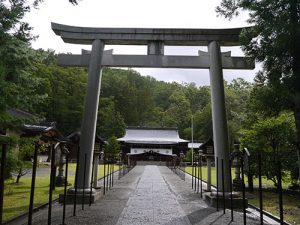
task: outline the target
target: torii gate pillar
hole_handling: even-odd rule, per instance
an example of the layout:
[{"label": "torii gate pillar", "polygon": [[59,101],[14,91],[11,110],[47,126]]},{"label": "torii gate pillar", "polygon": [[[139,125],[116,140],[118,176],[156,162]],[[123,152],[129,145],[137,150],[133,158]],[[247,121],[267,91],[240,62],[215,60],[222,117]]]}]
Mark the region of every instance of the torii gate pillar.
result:
[{"label": "torii gate pillar", "polygon": [[[78,194],[81,194],[84,190],[86,194],[90,192],[90,188],[91,176],[95,137],[98,109],[102,72],[101,69],[101,65],[104,48],[104,41],[97,39],[93,41],[88,73],[88,79],[87,83],[85,99],[83,117],[81,129],[80,147],[79,156],[79,165],[77,181]],[[73,192],[76,190],[72,189],[69,191]]]},{"label": "torii gate pillar", "polygon": [[210,73],[211,95],[212,112],[213,130],[213,134],[215,153],[216,158],[215,162],[218,163],[218,169],[217,173],[218,183],[218,190],[223,190],[222,177],[222,159],[224,163],[224,191],[229,193],[230,189],[230,183],[229,176],[230,178],[229,163],[229,147],[228,138],[227,123],[225,102],[224,85],[222,66],[221,53],[220,46],[217,41],[211,41],[208,46],[208,50],[210,57]]}]

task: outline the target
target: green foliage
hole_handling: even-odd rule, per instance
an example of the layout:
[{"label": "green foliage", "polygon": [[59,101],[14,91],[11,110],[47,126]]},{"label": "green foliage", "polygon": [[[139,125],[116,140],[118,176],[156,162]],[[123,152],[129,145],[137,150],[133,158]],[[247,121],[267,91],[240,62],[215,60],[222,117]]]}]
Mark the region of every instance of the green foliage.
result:
[{"label": "green foliage", "polygon": [[186,162],[192,162],[192,149],[189,149],[186,154],[184,160]]},{"label": "green foliage", "polygon": [[[293,116],[289,113],[282,113],[277,117],[263,118],[259,120],[251,126],[251,128],[243,131],[244,135],[242,141],[243,145],[251,150],[253,159],[257,159],[257,155],[260,153],[262,157],[263,167],[263,175],[274,182],[275,185],[277,185],[277,175],[278,161],[280,161],[282,165],[284,171],[291,171],[291,164],[295,163],[296,152],[295,147],[292,143],[294,139],[295,135],[295,129]],[[257,165],[254,165],[253,171],[257,174]],[[282,174],[286,177],[287,177],[287,174]]]},{"label": "green foliage", "polygon": [[[256,95],[264,95],[254,105],[259,108],[266,107],[270,107],[266,110],[261,110],[270,116],[278,115],[281,110],[290,110],[294,112],[295,122],[297,134],[297,151],[300,156],[300,63],[300,28],[300,0],[280,0],[276,1],[262,0],[222,0],[221,5],[215,10],[220,14],[230,19],[234,16],[237,16],[241,10],[249,13],[248,23],[254,26],[244,29],[240,38],[243,45],[243,49],[247,55],[262,63],[264,69],[257,74],[257,84],[269,87],[264,89],[257,87],[253,94]],[[298,161],[300,167],[300,159]]]},{"label": "green foliage", "polygon": [[[12,176],[12,171],[16,168],[17,164],[17,160],[15,158],[12,154],[8,154],[6,159],[7,159],[5,164],[4,177],[5,181],[6,179],[10,179]],[[2,149],[0,152],[1,153],[2,153]],[[1,161],[1,157],[0,155],[0,159]]]},{"label": "green foliage", "polygon": [[211,105],[209,102],[205,107],[200,110],[197,111],[194,116],[194,139],[197,140],[201,140],[205,141],[209,139],[211,137],[213,137],[212,117],[211,109]]},{"label": "green foliage", "polygon": [[[28,211],[28,204],[30,195],[31,179],[30,177],[24,177],[18,184],[11,180],[7,180],[5,183],[4,192],[5,194],[4,199],[4,206],[3,217],[4,221],[5,221]],[[49,196],[49,181],[50,183],[49,174],[39,173],[37,176],[35,190],[34,206],[36,207],[40,205],[48,202]],[[76,167],[76,164],[70,163],[69,168],[68,182],[71,188],[74,184]],[[53,199],[57,198],[59,194],[63,193],[63,187],[56,187],[53,193]],[[99,164],[98,169],[98,179],[104,176],[104,166]],[[119,165],[114,165],[114,169],[115,171],[119,169]],[[108,167],[106,164],[106,172]]]},{"label": "green foliage", "polygon": [[125,133],[125,125],[124,120],[120,113],[116,110],[115,102],[113,97],[108,98],[104,97],[102,97],[100,101],[99,111],[98,111],[97,132],[104,138],[108,138],[114,136],[118,137],[122,137]]},{"label": "green foliage", "polygon": [[19,182],[21,178],[22,177],[31,172],[32,164],[32,162],[30,161],[24,161],[18,160],[16,164],[16,166],[12,172],[12,174],[16,176],[16,183],[20,183]]},{"label": "green foliage", "polygon": [[47,93],[47,97],[43,103],[35,109],[39,112],[38,113],[45,116],[47,121],[53,121],[57,122],[58,127],[63,133],[67,134],[79,129],[80,128],[86,84],[86,70],[78,68],[63,68],[56,65],[56,57],[52,51],[48,51],[43,54],[39,54],[40,61],[37,66],[34,76],[41,78],[43,81],[43,88],[37,89],[38,93]]},{"label": "green foliage", "polygon": [[27,138],[20,138],[19,143],[19,148],[18,152],[17,157],[19,161],[31,161],[32,158],[34,153],[34,140],[35,142],[37,138],[29,138],[25,137]]},{"label": "green foliage", "polygon": [[31,34],[31,28],[28,23],[22,21],[25,14],[30,11],[31,7],[26,1],[18,0],[5,1],[1,0],[0,3],[0,56],[1,60],[0,65],[0,129],[4,130],[9,127],[16,126],[24,121],[17,121],[8,114],[7,115],[7,110],[11,108],[16,108],[28,111],[34,112],[35,107],[42,102],[45,97],[45,95],[36,94],[36,90],[41,84],[41,80],[32,76],[32,74],[35,69],[34,51],[29,46],[29,41],[35,37]]},{"label": "green foliage", "polygon": [[150,83],[148,79],[141,76],[136,71],[130,70],[105,69],[103,73],[103,80],[101,92],[101,96],[106,97],[113,97],[115,102],[116,109],[121,115],[124,119],[124,121],[127,125],[132,126],[140,125],[143,126],[147,125],[148,120],[147,118],[151,117],[153,112],[154,104],[152,97],[153,94],[151,88]]},{"label": "green foliage", "polygon": [[118,155],[120,151],[120,146],[116,137],[114,136],[112,136],[112,137],[108,139],[108,143],[106,147],[105,148],[105,157],[108,159],[115,159]]}]

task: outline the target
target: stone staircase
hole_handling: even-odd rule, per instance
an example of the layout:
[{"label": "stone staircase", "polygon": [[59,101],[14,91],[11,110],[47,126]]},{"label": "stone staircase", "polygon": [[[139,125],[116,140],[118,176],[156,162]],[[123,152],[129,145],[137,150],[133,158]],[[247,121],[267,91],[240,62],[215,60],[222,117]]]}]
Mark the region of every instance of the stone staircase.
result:
[{"label": "stone staircase", "polygon": [[143,166],[148,165],[153,165],[162,166],[166,166],[166,162],[164,161],[137,161],[137,165]]}]

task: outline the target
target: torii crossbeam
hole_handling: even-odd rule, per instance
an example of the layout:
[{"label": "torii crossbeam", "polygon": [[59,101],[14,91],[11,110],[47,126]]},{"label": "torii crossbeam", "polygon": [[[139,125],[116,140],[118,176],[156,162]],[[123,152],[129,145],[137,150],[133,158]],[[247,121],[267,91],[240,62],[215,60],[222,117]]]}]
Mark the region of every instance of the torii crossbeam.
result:
[{"label": "torii crossbeam", "polygon": [[[224,162],[224,174],[225,176],[224,187],[222,181],[222,172],[218,170],[218,189],[220,192],[224,189],[228,193],[230,189],[229,171],[229,150],[224,91],[223,76],[223,69],[254,69],[254,61],[248,58],[242,57],[231,57],[230,53],[221,53],[220,46],[240,46],[239,37],[240,33],[243,28],[225,29],[160,29],[128,28],[99,28],[77,27],[52,23],[52,30],[58,35],[67,43],[92,45],[92,51],[88,52],[84,51],[81,55],[59,55],[59,64],[63,66],[88,66],[89,70],[85,103],[81,132],[79,163],[78,184],[79,189],[89,188],[90,184],[89,182],[91,174],[93,149],[96,126],[99,97],[101,78],[101,68],[106,66],[113,67],[141,67],[164,68],[177,68],[210,69],[211,94],[213,125],[214,144],[216,157]],[[104,44],[111,45],[144,45],[148,46],[148,50],[147,55],[115,55],[110,51],[104,51]],[[173,46],[208,46],[208,53],[199,51],[198,56],[170,56],[164,55],[164,45]],[[87,156],[86,181],[83,187],[84,167],[84,161],[85,155]]]}]

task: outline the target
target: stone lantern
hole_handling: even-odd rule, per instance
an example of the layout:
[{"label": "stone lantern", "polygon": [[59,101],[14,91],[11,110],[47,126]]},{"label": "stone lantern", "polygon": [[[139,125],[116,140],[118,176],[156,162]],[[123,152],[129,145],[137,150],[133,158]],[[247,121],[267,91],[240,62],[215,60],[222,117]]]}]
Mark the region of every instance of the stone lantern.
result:
[{"label": "stone lantern", "polygon": [[183,162],[183,160],[185,156],[182,150],[180,153],[180,162],[179,166],[181,166]]},{"label": "stone lantern", "polygon": [[66,155],[70,153],[69,152],[65,144],[66,143],[60,142],[62,143],[57,143],[58,145],[56,149],[55,148],[56,157],[55,162],[56,160],[55,166],[57,167],[58,165],[58,175],[56,176],[55,183],[56,186],[64,186],[65,182],[65,178],[66,180],[64,173],[64,166],[66,163]]},{"label": "stone lantern", "polygon": [[101,149],[100,142],[95,142],[94,147],[94,169],[93,186],[94,188],[98,188],[98,172],[99,158],[101,153]]},{"label": "stone lantern", "polygon": [[119,156],[119,164],[120,166],[123,165],[123,161],[124,163],[123,158],[123,153],[120,149]]},{"label": "stone lantern", "polygon": [[210,192],[211,190],[211,161],[215,154],[214,153],[214,143],[212,139],[211,138],[209,139],[199,147],[199,154],[200,154],[206,158],[207,166],[207,187],[205,191]]},{"label": "stone lantern", "polygon": [[241,167],[241,159],[243,155],[239,148],[240,148],[240,145],[238,144],[234,144],[234,149],[232,153],[231,152],[232,167],[235,168],[235,176],[233,180],[233,190],[236,191],[241,191],[243,186],[242,180],[241,177],[241,171],[240,173]]}]

